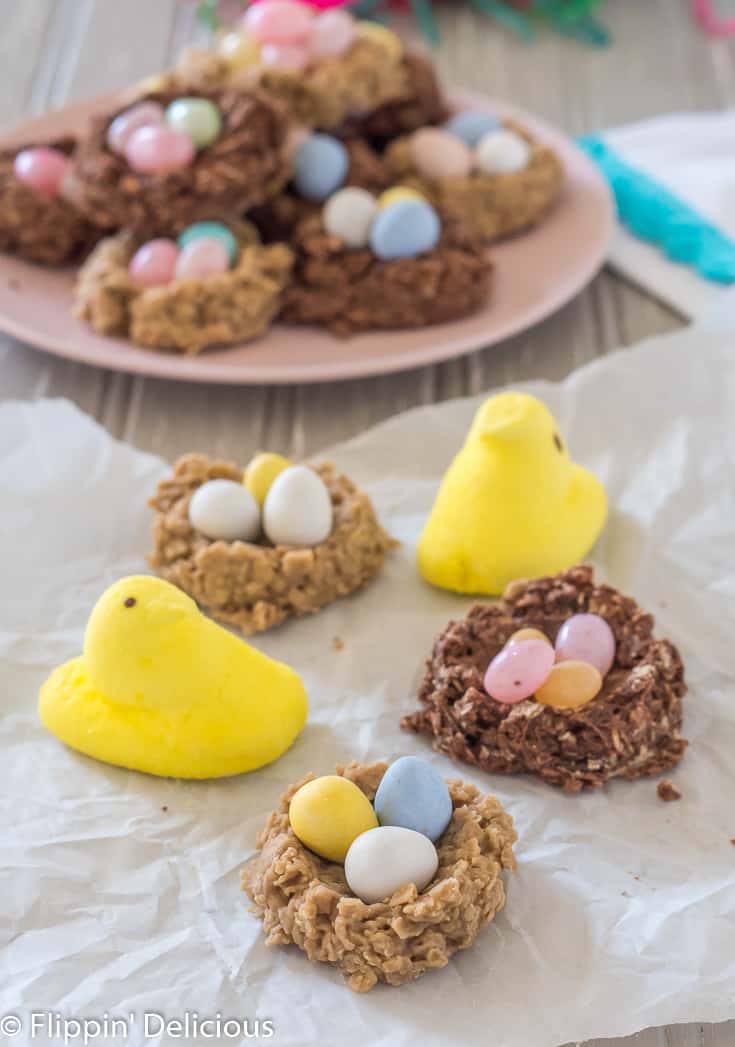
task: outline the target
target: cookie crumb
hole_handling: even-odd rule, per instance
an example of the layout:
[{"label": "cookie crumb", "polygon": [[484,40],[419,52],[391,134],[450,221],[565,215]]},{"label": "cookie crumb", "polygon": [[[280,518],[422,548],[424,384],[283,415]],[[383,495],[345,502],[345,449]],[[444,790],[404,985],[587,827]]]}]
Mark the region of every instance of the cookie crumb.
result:
[{"label": "cookie crumb", "polygon": [[734,837],[730,839],[730,844],[734,846],[735,846],[735,837]]},{"label": "cookie crumb", "polygon": [[345,644],[341,637],[335,636],[332,641],[332,646],[335,651],[343,651]]},{"label": "cookie crumb", "polygon": [[166,805],[162,805],[161,810],[166,813],[168,812],[168,806]]},{"label": "cookie crumb", "polygon": [[679,800],[682,794],[676,787],[670,779],[664,779],[657,785],[657,791],[659,798],[666,802],[670,802]]}]

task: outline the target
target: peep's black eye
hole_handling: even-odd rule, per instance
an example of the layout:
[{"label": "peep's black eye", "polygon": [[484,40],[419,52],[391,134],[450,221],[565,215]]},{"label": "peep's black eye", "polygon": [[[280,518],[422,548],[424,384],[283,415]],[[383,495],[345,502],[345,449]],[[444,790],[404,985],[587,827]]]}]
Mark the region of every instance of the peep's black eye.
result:
[{"label": "peep's black eye", "polygon": [[136,598],[132,597],[128,597],[124,602],[124,605],[127,609],[135,606],[137,602]]},{"label": "peep's black eye", "polygon": [[553,436],[553,440],[557,449],[561,454],[563,451],[563,444],[561,439],[558,433],[554,432]]}]

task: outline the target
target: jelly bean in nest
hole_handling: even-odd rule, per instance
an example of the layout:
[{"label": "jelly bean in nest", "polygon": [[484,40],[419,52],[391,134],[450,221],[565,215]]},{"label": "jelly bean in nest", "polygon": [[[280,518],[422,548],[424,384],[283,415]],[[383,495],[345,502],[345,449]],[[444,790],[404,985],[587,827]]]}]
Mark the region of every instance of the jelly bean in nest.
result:
[{"label": "jelly bean in nest", "polygon": [[477,145],[475,152],[476,166],[485,173],[491,174],[514,173],[526,168],[530,162],[531,150],[529,144],[519,135],[509,129],[500,129],[486,134]]},{"label": "jelly bean in nest", "polygon": [[204,221],[192,225],[183,231],[178,238],[178,244],[181,251],[196,240],[204,238],[219,240],[226,249],[230,266],[236,261],[239,253],[239,247],[236,238],[227,226],[219,222],[209,221]]},{"label": "jelly bean in nest", "polygon": [[421,175],[431,179],[439,179],[449,177],[465,177],[470,174],[473,166],[473,155],[468,146],[462,141],[440,128],[426,127],[415,132],[411,139],[411,151],[414,164]]},{"label": "jelly bean in nest", "polygon": [[219,239],[209,238],[200,238],[192,241],[180,252],[176,268],[176,279],[181,280],[202,280],[222,274],[229,269],[229,258],[226,248]]},{"label": "jelly bean in nest", "polygon": [[308,6],[295,0],[263,0],[252,5],[243,17],[243,25],[247,33],[252,39],[261,44],[271,43],[278,44],[305,43],[309,39],[314,19],[314,11]]},{"label": "jelly bean in nest", "polygon": [[219,54],[225,60],[232,71],[236,71],[257,65],[260,60],[260,46],[253,40],[249,39],[239,32],[234,31],[225,34],[220,40],[218,48]]},{"label": "jelly bean in nest", "polygon": [[141,246],[134,255],[129,264],[129,274],[138,285],[146,287],[164,286],[174,280],[179,253],[178,247],[173,241],[165,239],[155,239]]},{"label": "jelly bean in nest", "polygon": [[327,233],[338,238],[349,247],[354,249],[363,248],[369,243],[371,226],[377,211],[376,201],[372,194],[365,189],[354,187],[346,187],[333,194],[323,207],[323,225]]},{"label": "jelly bean in nest", "polygon": [[494,699],[505,704],[513,704],[533,696],[547,679],[554,666],[554,649],[550,644],[537,639],[531,639],[504,647],[491,662],[485,674],[484,681],[485,690]]},{"label": "jelly bean in nest", "polygon": [[309,64],[310,55],[306,46],[299,44],[286,44],[264,43],[261,50],[260,59],[263,66],[270,66],[297,73],[303,72]]},{"label": "jelly bean in nest", "polygon": [[180,98],[171,102],[165,113],[165,122],[170,129],[187,134],[198,149],[205,148],[217,140],[222,130],[222,118],[217,106],[207,99],[199,98]]},{"label": "jelly bean in nest", "polygon": [[519,630],[512,635],[506,643],[510,645],[532,639],[541,641],[551,645],[551,640],[540,630],[535,628],[527,627]]},{"label": "jelly bean in nest", "polygon": [[195,490],[189,502],[188,514],[191,527],[212,540],[236,541],[253,541],[260,531],[260,509],[253,495],[242,484],[226,479],[214,479],[203,484]]},{"label": "jelly bean in nest", "polygon": [[420,893],[435,877],[438,866],[438,855],[433,843],[425,835],[406,828],[391,825],[374,828],[356,837],[345,858],[345,877],[352,892],[367,905],[387,900],[397,891],[412,883]]},{"label": "jelly bean in nest", "polygon": [[49,147],[38,147],[21,150],[16,156],[14,162],[14,173],[16,178],[39,194],[52,198],[59,195],[70,168],[69,158],[62,151]]},{"label": "jelly bean in nest", "polygon": [[410,199],[418,200],[426,202],[425,197],[419,192],[411,187],[403,186],[396,186],[385,191],[378,197],[377,204],[379,210],[382,210],[401,200]]},{"label": "jelly bean in nest", "polygon": [[312,58],[317,60],[343,54],[350,48],[356,37],[355,20],[349,12],[342,10],[330,10],[317,15],[314,21],[310,38],[310,51]]},{"label": "jelly bean in nest", "polygon": [[259,505],[263,505],[269,490],[278,475],[293,464],[289,459],[275,453],[261,452],[256,454],[245,469],[243,480],[244,484],[255,498]]},{"label": "jelly bean in nest", "polygon": [[377,818],[368,798],[355,784],[342,776],[330,775],[314,779],[301,787],[292,797],[289,808],[289,819],[291,828],[298,839],[307,847],[323,858],[335,862],[343,862],[352,843],[361,834],[378,826]]},{"label": "jelly bean in nest", "polygon": [[434,842],[443,834],[451,819],[453,808],[450,793],[444,778],[430,763],[415,756],[404,756],[392,763],[381,780],[374,799],[375,812],[381,825],[401,826],[421,833]]},{"label": "jelly bean in nest", "polygon": [[501,128],[501,123],[497,117],[489,113],[473,110],[467,110],[454,115],[444,124],[444,128],[447,132],[463,141],[469,148],[474,148],[485,135]]},{"label": "jelly bean in nest", "polygon": [[436,247],[441,235],[441,223],[435,210],[428,204],[420,200],[404,199],[379,212],[372,224],[370,232],[370,246],[375,256],[385,261],[406,258],[412,258],[432,250]]},{"label": "jelly bean in nest", "polygon": [[570,660],[556,663],[545,681],[536,691],[536,700],[540,703],[559,709],[574,709],[583,706],[595,698],[602,688],[602,676],[596,667],[585,662]]},{"label": "jelly bean in nest", "polygon": [[195,156],[195,145],[187,134],[162,126],[147,126],[136,130],[127,142],[125,156],[130,167],[136,172],[155,175],[166,175],[178,170],[182,170],[190,166]]},{"label": "jelly bean in nest", "polygon": [[106,138],[108,148],[113,152],[119,155],[124,155],[128,142],[134,133],[142,127],[163,125],[164,119],[164,111],[163,106],[156,102],[149,101],[137,104],[122,112],[112,120],[108,128]]},{"label": "jelly bean in nest", "polygon": [[616,645],[614,635],[606,620],[595,614],[586,613],[573,616],[564,622],[557,635],[555,646],[557,662],[575,660],[592,664],[604,676],[611,668],[615,658]]},{"label": "jelly bean in nest", "polygon": [[302,197],[316,201],[324,201],[343,185],[349,169],[349,156],[343,143],[328,134],[310,134],[297,149],[294,155],[294,172],[293,181],[296,189]]}]

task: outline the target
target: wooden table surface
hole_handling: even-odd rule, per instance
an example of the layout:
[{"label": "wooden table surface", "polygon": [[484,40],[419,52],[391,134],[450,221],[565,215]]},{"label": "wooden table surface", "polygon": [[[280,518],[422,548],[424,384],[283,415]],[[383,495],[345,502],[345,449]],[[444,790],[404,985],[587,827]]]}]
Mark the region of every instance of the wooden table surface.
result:
[{"label": "wooden table surface", "polygon": [[[192,448],[242,459],[258,446],[298,456],[314,452],[409,407],[492,389],[513,381],[535,378],[559,379],[595,356],[679,326],[682,319],[606,270],[576,300],[536,328],[502,344],[441,365],[390,376],[329,385],[221,388],[118,375],[53,358],[0,335],[0,396],[4,398],[68,397],[120,438],[170,459]],[[445,79],[461,86],[511,98],[574,134],[670,111],[723,107],[735,101],[735,44],[707,40],[690,22],[686,0],[607,0],[605,17],[615,34],[615,47],[602,53],[549,34],[529,48],[455,1],[441,16],[442,45],[436,60]],[[0,126],[7,129],[24,118],[78,97],[117,88],[167,66],[183,44],[204,35],[195,18],[196,0],[24,0],[2,4]],[[675,1026],[604,1044],[645,1047],[734,1047],[735,1022],[717,1026]],[[398,21],[405,38],[413,37],[410,22]]]}]

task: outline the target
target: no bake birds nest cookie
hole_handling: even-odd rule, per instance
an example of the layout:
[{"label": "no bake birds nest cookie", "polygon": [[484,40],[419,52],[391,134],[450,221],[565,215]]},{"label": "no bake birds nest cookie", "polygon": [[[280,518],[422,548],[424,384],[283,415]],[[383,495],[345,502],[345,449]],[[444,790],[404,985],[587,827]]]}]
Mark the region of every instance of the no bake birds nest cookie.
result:
[{"label": "no bake birds nest cookie", "polygon": [[[680,762],[688,743],[681,737],[682,700],[686,692],[683,663],[674,644],[653,635],[654,619],[632,600],[608,585],[596,584],[590,567],[579,566],[553,577],[510,583],[499,603],[475,605],[464,620],[452,622],[436,640],[419,693],[422,709],[401,721],[404,727],[429,734],[437,750],[493,773],[531,773],[570,793],[601,785],[615,776],[627,779],[656,775]],[[563,622],[580,613],[597,614],[609,624],[616,641],[615,659],[598,696],[577,709],[556,709],[529,698],[511,706],[491,699],[482,687],[485,669],[516,631],[525,627],[541,629],[553,642]]]},{"label": "no bake birds nest cookie", "polygon": [[[443,968],[456,951],[472,946],[479,933],[506,904],[502,872],[516,868],[512,847],[517,837],[511,819],[494,796],[483,795],[473,786],[456,780],[448,782],[453,809],[450,824],[437,842],[439,865],[433,880],[420,894],[411,882],[384,901],[368,905],[353,895],[348,887],[343,866],[320,858],[301,844],[291,828],[288,815],[291,798],[311,775],[285,792],[257,839],[258,853],[242,873],[242,884],[263,924],[268,946],[295,944],[314,962],[329,962],[343,973],[351,990],[365,993],[381,982],[396,986],[415,979],[430,970]],[[372,801],[389,765],[353,763],[336,771],[350,780]]]}]

